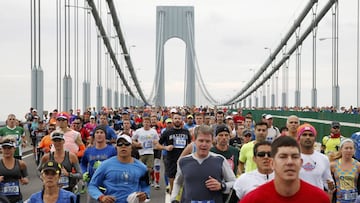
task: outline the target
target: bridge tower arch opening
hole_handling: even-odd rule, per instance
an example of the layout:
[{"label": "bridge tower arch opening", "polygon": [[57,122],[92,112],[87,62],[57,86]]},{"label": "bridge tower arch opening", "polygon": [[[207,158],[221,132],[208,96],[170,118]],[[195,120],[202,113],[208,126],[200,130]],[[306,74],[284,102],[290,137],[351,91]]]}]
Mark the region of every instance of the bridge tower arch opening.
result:
[{"label": "bridge tower arch opening", "polygon": [[176,106],[180,104],[185,104],[185,92],[184,88],[186,84],[184,77],[186,73],[184,67],[186,67],[186,59],[185,55],[186,45],[182,39],[176,38],[171,38],[165,43],[164,47],[164,66],[168,68],[165,71],[164,78],[166,78],[165,89],[165,93],[166,97],[165,104],[167,106]]},{"label": "bridge tower arch opening", "polygon": [[156,71],[157,75],[155,77],[155,105],[165,106],[165,77],[164,46],[167,41],[172,38],[180,38],[185,44],[185,84],[184,105],[190,106],[195,105],[195,72],[194,29],[194,7],[190,6],[158,6],[156,13]]}]

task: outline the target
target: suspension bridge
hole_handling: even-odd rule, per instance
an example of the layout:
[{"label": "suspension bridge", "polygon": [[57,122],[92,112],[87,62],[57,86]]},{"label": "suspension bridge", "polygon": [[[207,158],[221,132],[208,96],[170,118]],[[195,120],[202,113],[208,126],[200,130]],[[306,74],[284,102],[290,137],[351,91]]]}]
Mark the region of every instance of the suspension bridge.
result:
[{"label": "suspension bridge", "polygon": [[[203,105],[257,108],[281,108],[291,106],[306,106],[317,107],[319,98],[326,98],[326,105],[341,109],[339,75],[350,73],[351,80],[343,83],[351,83],[352,98],[343,97],[345,101],[351,100],[353,106],[360,106],[359,93],[359,73],[359,48],[358,14],[355,9],[358,5],[355,1],[343,3],[335,0],[323,1],[312,0],[304,1],[293,11],[294,15],[287,17],[288,24],[281,30],[268,30],[268,32],[280,33],[278,38],[271,41],[272,45],[267,44],[260,48],[265,53],[264,57],[249,65],[235,64],[229,73],[225,67],[203,67],[205,58],[199,59],[196,44],[201,25],[196,24],[197,7],[192,5],[154,5],[152,12],[154,24],[148,26],[156,27],[153,51],[154,65],[148,64],[140,68],[136,66],[142,59],[137,57],[132,53],[141,49],[141,44],[133,44],[129,42],[123,16],[121,1],[71,0],[60,0],[49,2],[41,2],[37,0],[31,0],[30,4],[21,6],[31,15],[27,20],[29,28],[28,39],[30,46],[27,52],[29,56],[31,85],[29,89],[31,98],[27,103],[41,112],[47,109],[44,105],[51,102],[52,107],[64,110],[75,109],[85,109],[90,106],[94,106],[99,110],[102,106],[117,107],[147,105],[165,106],[170,99],[167,93],[174,90],[166,88],[173,82],[164,77],[166,71],[180,72],[176,76],[183,79],[183,88],[183,95],[176,95],[177,105]],[[181,39],[184,44],[184,70],[174,70],[166,66],[166,43],[173,38]],[[214,90],[227,82],[232,74],[243,75],[237,85],[222,91],[221,96]],[[354,25],[350,31],[353,38],[339,35],[340,29],[346,27],[342,22]],[[347,60],[352,61],[351,66],[341,66],[341,53],[345,51],[353,54],[347,56]],[[220,79],[214,84],[207,81],[207,74],[214,71]],[[153,77],[152,83],[143,84],[144,79],[138,76]],[[347,14],[351,13],[351,21],[341,21]],[[233,55],[247,62],[247,55]],[[141,15],[141,4],[133,10]],[[326,61],[326,67],[317,67],[321,61]],[[48,38],[48,29],[52,29],[51,42]],[[152,75],[142,75],[146,68]],[[52,87],[51,92],[43,90],[48,86]],[[328,86],[319,90],[319,78],[321,82],[320,86]],[[256,17],[247,15],[249,21]],[[229,59],[219,58],[220,63]],[[346,46],[350,39],[352,46]],[[349,12],[344,9],[355,8]],[[221,50],[226,53],[233,50]],[[51,77],[44,77],[51,72]],[[228,96],[222,95],[225,90]],[[236,16],[235,12],[228,16]],[[304,68],[305,60],[308,65]],[[305,71],[310,74],[302,75]],[[51,28],[45,27],[51,24]],[[50,56],[51,62],[47,62]],[[344,92],[351,89],[343,89]],[[51,57],[47,52],[52,53]],[[51,23],[46,22],[51,19]],[[217,32],[215,27],[213,32]],[[264,33],[264,38],[268,35]]]}]

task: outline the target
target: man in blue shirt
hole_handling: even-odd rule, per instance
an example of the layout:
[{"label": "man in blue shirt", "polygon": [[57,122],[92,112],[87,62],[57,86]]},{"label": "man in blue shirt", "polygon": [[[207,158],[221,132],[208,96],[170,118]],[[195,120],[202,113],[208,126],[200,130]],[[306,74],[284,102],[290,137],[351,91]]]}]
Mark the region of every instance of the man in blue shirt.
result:
[{"label": "man in blue shirt", "polygon": [[[147,167],[140,161],[131,157],[132,143],[132,139],[127,135],[122,135],[117,137],[116,141],[117,151],[117,156],[112,157],[102,162],[95,172],[88,186],[88,190],[91,197],[103,203],[104,202],[127,203],[129,198],[137,198],[139,202],[143,202],[150,197],[150,188]],[[101,192],[100,188],[104,189]]]}]

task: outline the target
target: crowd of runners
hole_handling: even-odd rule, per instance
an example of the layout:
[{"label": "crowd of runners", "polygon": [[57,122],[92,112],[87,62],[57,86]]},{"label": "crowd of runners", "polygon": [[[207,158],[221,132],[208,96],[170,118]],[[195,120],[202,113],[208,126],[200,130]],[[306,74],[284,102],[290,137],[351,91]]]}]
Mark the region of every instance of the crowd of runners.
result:
[{"label": "crowd of runners", "polygon": [[[131,203],[151,201],[150,187],[168,192],[172,203],[182,202],[187,203],[199,202],[203,203],[248,202],[337,202],[341,203],[360,202],[358,184],[360,168],[360,132],[349,135],[341,135],[341,122],[335,121],[331,123],[329,135],[318,135],[315,127],[307,123],[301,123],[299,118],[294,115],[287,117],[286,126],[273,126],[273,115],[263,114],[260,120],[254,120],[251,112],[244,112],[240,109],[221,109],[206,107],[134,107],[117,109],[103,108],[97,112],[95,108],[90,108],[83,112],[79,110],[65,112],[55,109],[47,115],[39,116],[33,107],[25,116],[27,123],[21,123],[14,114],[9,114],[6,119],[6,126],[0,129],[2,158],[0,164],[0,198],[4,201],[17,203],[26,202],[80,202],[79,194],[83,193],[87,195],[87,202]],[[25,201],[21,195],[20,184],[29,184],[26,164],[22,159],[22,150],[27,145],[31,145],[40,178],[43,182],[43,189]],[[321,140],[321,148],[315,148],[315,140]],[[165,187],[160,184],[160,179],[164,179]]]}]

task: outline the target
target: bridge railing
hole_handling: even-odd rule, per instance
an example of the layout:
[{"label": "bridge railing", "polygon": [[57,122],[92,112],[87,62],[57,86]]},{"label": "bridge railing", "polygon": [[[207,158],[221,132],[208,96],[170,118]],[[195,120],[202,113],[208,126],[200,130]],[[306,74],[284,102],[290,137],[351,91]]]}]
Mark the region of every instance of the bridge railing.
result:
[{"label": "bridge railing", "polygon": [[305,123],[309,123],[315,127],[318,133],[317,140],[319,143],[324,135],[329,135],[330,131],[330,125],[332,121],[339,121],[341,125],[341,131],[342,135],[346,137],[350,137],[354,133],[360,131],[360,115],[352,114],[337,113],[327,112],[311,112],[289,111],[263,110],[244,110],[243,112],[244,116],[247,112],[251,112],[255,121],[260,121],[262,114],[269,114],[273,115],[273,122],[274,126],[281,127],[286,126],[286,122],[287,118],[291,115],[295,115],[299,117],[301,124]]}]

